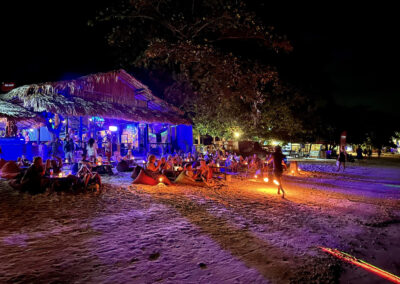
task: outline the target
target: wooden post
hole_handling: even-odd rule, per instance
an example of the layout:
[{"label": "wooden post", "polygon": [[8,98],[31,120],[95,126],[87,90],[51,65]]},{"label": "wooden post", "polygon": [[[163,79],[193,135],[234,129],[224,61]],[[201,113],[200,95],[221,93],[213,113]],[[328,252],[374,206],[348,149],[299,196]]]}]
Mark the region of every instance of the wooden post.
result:
[{"label": "wooden post", "polygon": [[40,142],[40,125],[37,129],[37,143],[39,146]]}]

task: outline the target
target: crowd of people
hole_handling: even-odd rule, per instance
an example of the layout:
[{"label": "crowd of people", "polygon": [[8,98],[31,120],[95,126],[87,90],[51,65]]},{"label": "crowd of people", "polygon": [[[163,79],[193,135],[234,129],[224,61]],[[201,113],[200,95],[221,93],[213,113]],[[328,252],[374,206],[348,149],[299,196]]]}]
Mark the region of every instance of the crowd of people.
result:
[{"label": "crowd of people", "polygon": [[[282,153],[281,149],[278,145],[273,153],[269,153],[264,157],[260,158],[257,154],[247,157],[224,151],[217,150],[212,152],[196,153],[192,154],[191,152],[185,153],[179,152],[157,159],[154,155],[150,155],[147,160],[145,167],[138,166],[139,170],[134,170],[133,178],[137,177],[141,171],[156,182],[159,181],[167,185],[173,185],[182,181],[189,182],[194,185],[197,182],[207,185],[212,185],[214,180],[212,175],[222,171],[232,173],[244,172],[253,176],[257,176],[262,177],[265,172],[273,181],[274,179],[278,187],[278,194],[282,193],[282,197],[284,197],[284,192],[281,179],[283,171],[287,168],[284,161],[285,157]],[[126,160],[130,157],[124,157]]]},{"label": "crowd of people", "polygon": [[[246,157],[230,152],[218,150],[203,153],[193,152],[184,153],[179,151],[159,159],[154,155],[149,155],[141,165],[134,164],[138,168],[133,170],[137,175],[132,174],[133,179],[137,177],[141,169],[146,176],[170,186],[183,180],[194,184],[201,183],[208,186],[213,184],[213,174],[223,172],[235,173],[243,172],[255,175],[262,173],[273,175],[278,183],[278,195],[281,191],[284,196],[281,179],[282,173],[286,167],[281,149],[278,145],[274,152],[260,158],[257,154]],[[10,184],[16,189],[33,193],[41,193],[47,191],[53,191],[69,189],[78,190],[93,187],[98,190],[102,184],[98,169],[93,170],[102,161],[103,157],[97,153],[97,144],[92,138],[87,142],[86,150],[82,152],[81,157],[78,162],[73,153],[73,141],[67,136],[64,143],[65,160],[56,155],[43,161],[42,157],[35,157],[31,163],[23,156],[17,159],[16,165],[20,171],[11,179]],[[131,149],[126,155],[115,161],[115,165],[130,162],[134,160]],[[111,156],[106,150],[105,155],[105,162],[111,164]],[[67,162],[70,171],[62,171]]]}]

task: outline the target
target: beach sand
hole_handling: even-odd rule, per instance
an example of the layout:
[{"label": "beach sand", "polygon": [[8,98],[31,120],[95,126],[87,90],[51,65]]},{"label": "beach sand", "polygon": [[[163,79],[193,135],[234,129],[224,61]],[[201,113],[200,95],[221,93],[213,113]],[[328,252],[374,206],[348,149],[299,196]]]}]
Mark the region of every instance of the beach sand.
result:
[{"label": "beach sand", "polygon": [[375,160],[350,164],[345,172],[336,172],[334,161],[299,161],[300,176],[284,176],[283,185],[287,194],[284,200],[277,193],[276,186],[253,180],[234,177],[231,182],[219,182],[212,188],[179,185],[174,187],[133,185],[128,173],[105,178],[101,193],[36,195],[21,194],[12,190],[5,181],[0,181],[0,283],[239,283],[378,283],[384,281],[380,277],[330,256],[321,250],[320,246],[339,249],[392,273],[400,276],[400,162],[392,159]]}]

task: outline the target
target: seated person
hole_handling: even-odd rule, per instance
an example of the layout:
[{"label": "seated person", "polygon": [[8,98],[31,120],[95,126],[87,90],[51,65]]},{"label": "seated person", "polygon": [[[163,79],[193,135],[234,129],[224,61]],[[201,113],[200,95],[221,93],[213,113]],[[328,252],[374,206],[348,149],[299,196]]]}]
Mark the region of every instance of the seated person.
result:
[{"label": "seated person", "polygon": [[134,159],[134,156],[132,154],[132,150],[128,150],[127,153],[123,158],[123,160],[130,161]]},{"label": "seated person", "polygon": [[196,168],[196,172],[193,178],[196,180],[202,180],[206,182],[208,182],[210,178],[211,180],[212,175],[212,171],[206,163],[206,161],[204,160],[200,160],[200,166]]},{"label": "seated person", "polygon": [[35,157],[33,163],[27,170],[21,180],[21,188],[23,191],[27,191],[33,194],[37,193],[41,193],[45,191],[46,187],[46,183],[44,179],[43,180],[44,173],[44,169],[42,159],[41,157]]},{"label": "seated person", "polygon": [[193,169],[191,163],[187,163],[186,165],[185,163],[184,170],[185,171],[183,171],[186,176],[193,179],[194,175]]},{"label": "seated person", "polygon": [[24,166],[24,162],[23,164],[21,157],[18,157],[17,160],[16,165],[17,163],[18,167],[23,167]]},{"label": "seated person", "polygon": [[45,169],[45,175],[47,176],[56,175],[60,173],[62,169],[63,164],[62,163],[62,159],[58,157],[55,158],[58,160],[52,159],[53,160],[48,159],[46,160]]},{"label": "seated person", "polygon": [[255,170],[255,171],[259,169],[260,167],[260,160],[257,155],[258,154],[254,154],[251,160],[250,159],[249,168],[251,170]]},{"label": "seated person", "polygon": [[164,175],[160,173],[161,164],[159,161],[157,166],[155,165],[156,159],[157,158],[153,155],[150,155],[148,161],[146,168],[146,174],[153,178],[154,180],[158,181],[163,180],[161,181],[167,185],[173,185],[173,183]]},{"label": "seated person", "polygon": [[103,163],[103,159],[101,155],[99,155],[98,157],[97,155],[96,161],[96,165],[102,165]]},{"label": "seated person", "polygon": [[88,166],[84,164],[82,164],[77,174],[77,176],[84,188],[87,189],[88,185],[93,184],[98,184],[100,188],[102,184],[101,182],[101,178],[99,174],[97,173],[92,173]]}]

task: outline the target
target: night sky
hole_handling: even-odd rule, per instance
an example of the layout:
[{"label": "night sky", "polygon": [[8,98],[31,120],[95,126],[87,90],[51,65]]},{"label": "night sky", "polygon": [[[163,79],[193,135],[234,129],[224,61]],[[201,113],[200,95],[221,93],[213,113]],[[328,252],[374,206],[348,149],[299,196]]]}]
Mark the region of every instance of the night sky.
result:
[{"label": "night sky", "polygon": [[[278,31],[288,35],[294,46],[294,52],[288,56],[284,56],[280,67],[282,76],[307,90],[315,90],[323,99],[333,98],[335,102],[347,106],[362,105],[396,115],[400,104],[400,85],[398,81],[400,64],[399,56],[400,46],[396,43],[398,34],[394,7],[367,7],[362,11],[357,7],[304,6],[292,7],[288,5],[280,7],[272,7],[266,4],[257,4],[259,14],[269,23],[277,27]],[[1,9],[1,57],[0,81],[12,81],[18,85],[71,78],[95,72],[107,71],[115,68],[110,51],[106,45],[102,34],[87,26],[87,20],[93,17],[97,8],[103,1],[83,1],[54,1],[50,4],[32,0],[26,4],[11,3]]]}]

